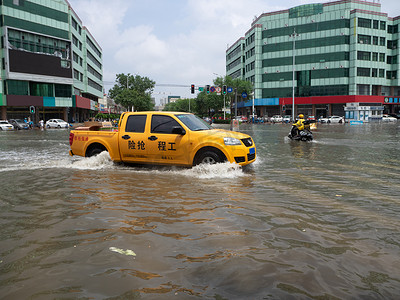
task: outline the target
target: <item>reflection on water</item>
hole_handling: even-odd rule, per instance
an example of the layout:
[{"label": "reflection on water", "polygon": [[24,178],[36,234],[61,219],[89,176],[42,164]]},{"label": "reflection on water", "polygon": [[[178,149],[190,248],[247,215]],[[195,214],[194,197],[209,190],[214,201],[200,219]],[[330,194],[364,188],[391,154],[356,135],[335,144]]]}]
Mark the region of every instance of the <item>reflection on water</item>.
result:
[{"label": "reflection on water", "polygon": [[[315,141],[311,143],[295,142],[286,138],[290,125],[241,125],[241,131],[251,134],[256,142],[258,159],[251,167],[244,169],[228,164],[195,167],[191,169],[171,168],[129,167],[112,163],[105,153],[93,158],[68,157],[68,130],[54,130],[27,132],[0,132],[0,179],[2,183],[0,222],[0,299],[21,299],[89,298],[98,299],[200,299],[396,299],[400,290],[400,263],[398,259],[400,237],[399,138],[398,124],[372,124],[363,126],[333,125],[319,126],[314,133]],[[112,247],[128,252],[111,251]],[[126,255],[130,250],[137,255]]]}]

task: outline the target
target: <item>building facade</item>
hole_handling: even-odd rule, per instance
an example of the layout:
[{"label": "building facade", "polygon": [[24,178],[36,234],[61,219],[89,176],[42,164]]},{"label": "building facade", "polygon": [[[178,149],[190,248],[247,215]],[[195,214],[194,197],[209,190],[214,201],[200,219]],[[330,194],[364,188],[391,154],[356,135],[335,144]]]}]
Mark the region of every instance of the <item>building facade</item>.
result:
[{"label": "building facade", "polygon": [[[385,106],[385,112],[398,112],[400,108],[399,30],[400,17],[392,18],[382,12],[380,3],[356,0],[342,0],[320,4],[310,4],[279,11],[262,14],[253,22],[251,28],[226,51],[226,74],[234,78],[239,78],[250,81],[254,84],[254,99],[256,114],[260,116],[269,116],[275,114],[292,114],[293,94],[294,96],[294,112],[317,116],[336,115],[345,116],[344,106],[348,103],[372,103]],[[252,101],[238,103],[238,108],[241,114],[248,115],[252,113]]]},{"label": "building facade", "polygon": [[37,123],[40,119],[60,118],[71,122],[84,120],[97,112],[98,108],[98,98],[103,97],[102,60],[102,50],[86,27],[82,26],[80,19],[66,0],[1,0],[0,5],[1,47],[0,51],[1,67],[0,90],[0,119],[18,118],[23,119],[28,117]]}]

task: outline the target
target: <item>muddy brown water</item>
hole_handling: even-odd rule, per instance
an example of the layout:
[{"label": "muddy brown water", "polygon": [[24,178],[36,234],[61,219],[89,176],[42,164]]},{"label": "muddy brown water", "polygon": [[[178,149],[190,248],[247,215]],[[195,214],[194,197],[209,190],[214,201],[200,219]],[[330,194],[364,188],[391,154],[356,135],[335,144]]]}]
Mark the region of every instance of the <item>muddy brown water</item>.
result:
[{"label": "muddy brown water", "polygon": [[241,125],[240,130],[253,136],[257,147],[257,160],[251,167],[242,169],[228,164],[201,166],[190,169],[168,168],[144,168],[113,164],[105,153],[93,158],[68,157],[68,130],[40,130],[20,132],[0,132],[0,299],[399,299],[400,292],[400,121],[399,124],[320,125],[314,133],[315,141],[311,143],[293,142],[286,138],[290,125]]}]

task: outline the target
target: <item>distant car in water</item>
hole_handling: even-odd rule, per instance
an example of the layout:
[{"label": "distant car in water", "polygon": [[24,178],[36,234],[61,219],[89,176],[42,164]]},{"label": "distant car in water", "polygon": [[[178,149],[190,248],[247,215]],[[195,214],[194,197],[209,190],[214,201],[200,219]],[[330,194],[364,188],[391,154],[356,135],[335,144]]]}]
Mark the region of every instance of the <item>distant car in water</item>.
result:
[{"label": "distant car in water", "polygon": [[388,115],[397,119],[400,119],[400,113],[389,113]]},{"label": "distant car in water", "polygon": [[14,126],[9,123],[8,121],[4,120],[0,120],[0,130],[5,131],[10,131],[14,130]]},{"label": "distant car in water", "polygon": [[278,115],[275,115],[271,117],[270,121],[274,123],[280,122],[284,121],[283,120],[282,116]]},{"label": "distant car in water", "polygon": [[20,130],[25,129],[23,130],[28,130],[29,128],[29,124],[28,124],[21,119],[11,119],[10,118],[9,123],[14,126],[15,129]]},{"label": "distant car in water", "polygon": [[385,113],[382,117],[382,122],[396,122],[397,120],[397,118],[390,116],[386,114]]},{"label": "distant car in water", "polygon": [[69,126],[69,124],[63,120],[61,119],[51,119],[46,122],[46,128],[68,128]]},{"label": "distant car in water", "polygon": [[319,120],[321,123],[334,123],[338,124],[337,123],[341,124],[344,123],[344,118],[340,116],[328,116],[330,117],[322,118]]}]

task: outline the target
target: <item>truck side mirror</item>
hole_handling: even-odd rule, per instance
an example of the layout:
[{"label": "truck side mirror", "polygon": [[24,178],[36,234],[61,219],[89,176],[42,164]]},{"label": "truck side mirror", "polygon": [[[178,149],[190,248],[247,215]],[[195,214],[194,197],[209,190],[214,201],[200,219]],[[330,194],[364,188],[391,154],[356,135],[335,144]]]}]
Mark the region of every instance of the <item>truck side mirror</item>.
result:
[{"label": "truck side mirror", "polygon": [[174,126],[172,129],[172,134],[185,135],[186,133],[186,131],[180,126]]}]

